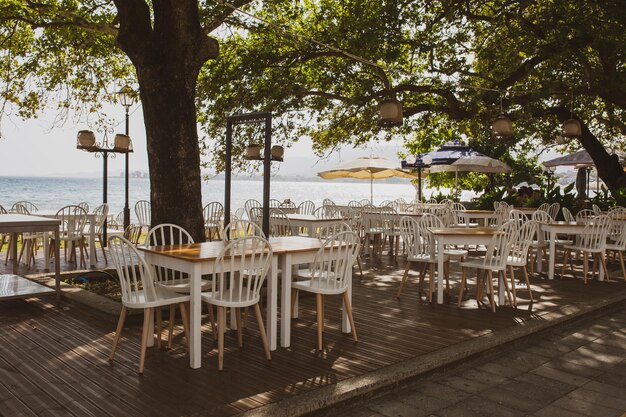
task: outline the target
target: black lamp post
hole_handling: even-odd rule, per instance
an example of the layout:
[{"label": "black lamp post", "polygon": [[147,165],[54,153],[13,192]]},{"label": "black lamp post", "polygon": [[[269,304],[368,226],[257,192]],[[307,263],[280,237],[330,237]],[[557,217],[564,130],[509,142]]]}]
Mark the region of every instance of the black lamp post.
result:
[{"label": "black lamp post", "polygon": [[419,154],[414,157],[415,158],[413,161],[413,157],[409,156],[406,160],[401,161],[401,167],[404,169],[409,168],[417,170],[418,176],[418,200],[422,202],[422,171],[430,166],[429,163],[432,162],[432,159],[424,161],[423,155]]},{"label": "black lamp post", "polygon": [[[118,95],[119,101],[125,109],[125,134],[129,137],[129,108],[134,104],[135,100],[132,90],[127,84],[120,91],[116,93]],[[123,212],[124,214],[124,230],[128,227],[130,223],[129,192],[129,153],[127,152],[125,156],[125,203]]]},{"label": "black lamp post", "polygon": [[549,167],[543,166],[542,170],[546,176],[547,180],[547,186],[548,190],[551,190],[551,181],[554,174],[555,168],[556,167]]}]

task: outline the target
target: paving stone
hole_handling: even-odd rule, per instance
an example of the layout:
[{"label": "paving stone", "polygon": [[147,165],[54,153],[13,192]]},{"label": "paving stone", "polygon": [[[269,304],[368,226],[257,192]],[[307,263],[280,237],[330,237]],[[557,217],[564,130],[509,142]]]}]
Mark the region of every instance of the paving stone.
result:
[{"label": "paving stone", "polygon": [[488,387],[488,386],[482,383],[478,382],[474,380],[468,379],[456,375],[445,378],[439,381],[440,383],[450,387],[456,389],[469,393],[476,393],[482,391]]},{"label": "paving stone", "polygon": [[623,412],[600,405],[588,401],[584,401],[566,396],[555,401],[552,405],[589,416],[594,417],[620,417]]},{"label": "paving stone", "polygon": [[568,397],[596,404],[615,409],[619,411],[626,411],[626,397],[622,395],[618,397],[591,390],[586,389],[582,387],[567,394]]},{"label": "paving stone", "polygon": [[585,417],[585,414],[580,414],[575,412],[557,407],[553,405],[548,405],[550,406],[545,407],[537,411],[531,416],[536,417]]},{"label": "paving stone", "polygon": [[457,402],[457,401],[443,397],[432,396],[421,393],[412,393],[401,397],[400,401],[410,406],[414,411],[414,416],[426,416],[437,410],[445,408]]},{"label": "paving stone", "polygon": [[489,362],[476,367],[475,369],[497,375],[497,376],[507,378],[512,378],[519,375],[524,373],[525,371],[519,369],[511,364],[504,365],[500,363]]},{"label": "paving stone", "polygon": [[507,378],[498,374],[490,372],[483,371],[475,368],[471,368],[456,374],[464,378],[472,380],[482,384],[486,387],[493,385],[500,384],[506,381]]},{"label": "paving stone", "polygon": [[537,389],[550,395],[561,396],[566,394],[577,388],[578,386],[567,383],[564,381],[546,377],[533,373],[525,373],[515,378],[514,381],[523,382],[530,387],[524,387],[525,391],[523,392],[535,392]]},{"label": "paving stone", "polygon": [[450,400],[450,403],[454,403],[462,400],[470,396],[471,394],[467,392],[438,383],[438,382],[429,381],[421,384],[416,388],[416,392],[431,396],[445,398]]},{"label": "paving stone", "polygon": [[549,364],[545,364],[531,371],[530,374],[535,374],[558,381],[558,382],[565,381],[569,384],[577,386],[581,386],[589,382],[591,380],[589,378],[574,374],[549,366]]},{"label": "paving stone", "polygon": [[605,372],[590,378],[596,381],[610,385],[619,386],[626,386],[626,382],[624,376],[617,373],[609,372]]},{"label": "paving stone", "polygon": [[609,353],[607,348],[603,348],[591,345],[592,346],[584,346],[579,348],[574,351],[562,356],[562,359],[589,367],[599,368],[604,366],[617,364],[623,360],[623,356],[620,354]]},{"label": "paving stone", "polygon": [[453,406],[440,410],[433,414],[433,416],[438,417],[485,417],[485,413],[478,411],[474,411],[460,405],[453,405]]},{"label": "paving stone", "polygon": [[617,386],[605,384],[597,381],[591,381],[582,386],[584,389],[602,393],[606,395],[610,395],[619,398],[626,398],[626,379],[624,383]]},{"label": "paving stone", "polygon": [[506,405],[496,403],[487,399],[476,396],[472,396],[467,399],[457,403],[457,405],[464,408],[478,413],[483,416],[512,417],[525,415],[526,413],[522,411],[507,407]]},{"label": "paving stone", "polygon": [[386,417],[416,417],[414,408],[395,399],[393,400],[385,400],[368,405],[368,408]]},{"label": "paving stone", "polygon": [[593,366],[591,367],[573,361],[569,361],[563,358],[559,358],[548,363],[547,362],[545,366],[551,367],[556,369],[587,378],[591,378],[599,375],[606,371],[606,370]]},{"label": "paving stone", "polygon": [[556,398],[551,398],[542,400],[535,398],[530,398],[521,394],[521,392],[514,391],[507,389],[504,387],[492,387],[480,393],[479,396],[492,401],[500,405],[503,405],[509,408],[522,411],[525,413],[532,413],[546,406]]}]

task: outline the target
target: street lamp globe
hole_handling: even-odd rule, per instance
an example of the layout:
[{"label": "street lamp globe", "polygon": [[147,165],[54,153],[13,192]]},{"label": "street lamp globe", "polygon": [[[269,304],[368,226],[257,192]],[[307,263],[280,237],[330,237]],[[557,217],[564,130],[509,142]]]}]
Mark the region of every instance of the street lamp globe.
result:
[{"label": "street lamp globe", "polygon": [[121,90],[116,93],[118,95],[119,103],[127,109],[131,107],[134,103],[135,99],[132,88],[130,86],[126,85],[120,89]]}]

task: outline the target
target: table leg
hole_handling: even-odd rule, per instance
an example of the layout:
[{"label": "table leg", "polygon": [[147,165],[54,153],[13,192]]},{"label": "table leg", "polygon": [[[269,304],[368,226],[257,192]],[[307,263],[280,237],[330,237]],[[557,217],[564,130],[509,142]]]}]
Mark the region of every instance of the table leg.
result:
[{"label": "table leg", "polygon": [[201,367],[201,307],[202,303],[201,298],[201,264],[194,264],[192,272],[190,273],[191,279],[191,283],[190,294],[191,298],[190,305],[190,327],[189,331],[190,337],[189,343],[190,367],[196,369]]},{"label": "table leg", "polygon": [[[437,304],[443,304],[444,300],[444,284],[443,286],[444,278],[444,240],[441,235],[437,240],[437,288]],[[432,277],[429,278],[432,279]]]},{"label": "table leg", "polygon": [[96,266],[96,258],[95,237],[95,218],[91,220],[90,221],[89,237],[90,253],[89,252],[90,259],[90,266],[93,268],[97,267]]},{"label": "table leg", "polygon": [[19,233],[12,233],[11,238],[11,243],[12,247],[11,249],[12,253],[11,253],[13,264],[13,274],[16,275],[18,274],[18,260],[17,251],[18,237]]},{"label": "table leg", "polygon": [[548,279],[551,279],[550,280],[554,279],[555,257],[555,246],[556,234],[556,230],[552,230],[550,231],[549,254],[549,260]]},{"label": "table leg", "polygon": [[291,308],[291,283],[292,279],[291,262],[291,254],[287,253],[281,256],[282,279],[281,286],[281,347],[290,347]]},{"label": "table leg", "polygon": [[[505,303],[505,284],[504,280],[506,279],[505,274],[505,272],[500,273],[499,271],[498,274],[498,306],[503,306]],[[513,282],[512,285],[516,285]]]},{"label": "table leg", "polygon": [[[55,248],[55,280],[56,298],[57,306],[60,305],[61,294],[60,283],[60,257],[59,232],[58,228],[54,230]],[[48,250],[44,247],[44,250],[47,254]]]},{"label": "table leg", "polygon": [[[43,241],[44,263],[44,272],[48,272],[49,270],[49,232],[45,231],[43,233]],[[54,240],[57,241],[59,240]]]},{"label": "table leg", "polygon": [[267,293],[267,312],[266,327],[267,337],[269,342],[270,350],[276,350],[277,344],[277,303],[278,281],[278,276],[277,272],[278,264],[278,258],[275,254],[271,260],[271,267],[270,276],[268,280]]}]

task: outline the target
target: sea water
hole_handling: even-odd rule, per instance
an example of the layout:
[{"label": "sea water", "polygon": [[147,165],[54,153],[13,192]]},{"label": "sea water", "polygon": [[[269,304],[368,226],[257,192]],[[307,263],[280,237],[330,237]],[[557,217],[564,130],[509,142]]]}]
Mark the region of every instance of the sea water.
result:
[{"label": "sea water", "polygon": [[[66,205],[87,202],[91,210],[103,202],[103,189],[102,178],[24,177],[0,177],[0,204],[8,210],[14,202],[24,200],[32,202],[42,211],[55,211]],[[291,181],[272,179],[270,183],[271,197],[281,201],[289,199],[297,204],[305,200],[312,200],[318,207],[326,197],[338,204],[347,204],[350,200],[370,199],[370,181],[351,182],[291,180]],[[263,193],[263,184],[261,180],[251,179],[232,179],[231,206],[233,210],[244,205],[245,201],[252,198],[261,201]],[[415,198],[415,188],[409,183],[389,183],[376,180],[373,184],[374,203],[401,198],[409,201]],[[115,214],[122,210],[124,205],[124,177],[109,177],[107,198],[110,213]],[[224,202],[224,180],[220,177],[202,181],[202,198],[204,204],[213,201]],[[134,217],[134,204],[140,200],[149,200],[150,184],[148,178],[130,178],[129,195],[131,212]]]}]

